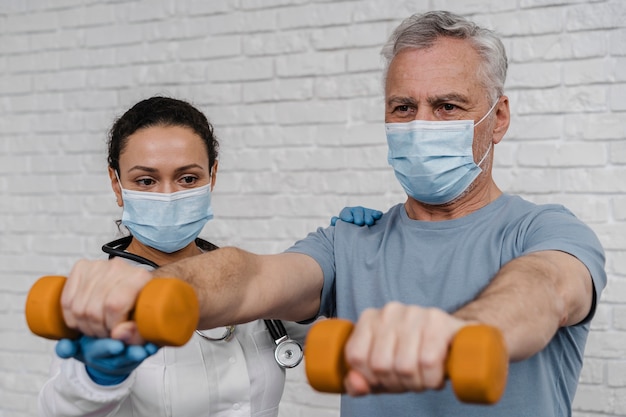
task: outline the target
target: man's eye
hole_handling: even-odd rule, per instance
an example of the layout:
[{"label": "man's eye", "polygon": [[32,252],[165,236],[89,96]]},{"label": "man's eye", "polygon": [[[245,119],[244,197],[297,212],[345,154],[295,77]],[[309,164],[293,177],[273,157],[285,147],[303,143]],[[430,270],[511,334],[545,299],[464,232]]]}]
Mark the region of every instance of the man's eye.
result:
[{"label": "man's eye", "polygon": [[396,106],[393,110],[393,113],[406,113],[411,111],[411,106],[409,105],[398,105],[400,106]]},{"label": "man's eye", "polygon": [[445,104],[441,106],[444,111],[452,111],[456,109],[456,106],[452,104]]}]

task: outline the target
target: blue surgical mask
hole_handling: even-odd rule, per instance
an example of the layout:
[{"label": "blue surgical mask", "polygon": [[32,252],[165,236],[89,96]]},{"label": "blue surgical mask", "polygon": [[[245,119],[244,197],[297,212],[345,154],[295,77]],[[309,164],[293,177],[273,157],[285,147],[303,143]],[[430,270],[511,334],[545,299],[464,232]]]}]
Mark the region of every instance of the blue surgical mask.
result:
[{"label": "blue surgical mask", "polygon": [[385,128],[389,148],[388,161],[393,168],[397,178],[409,196],[425,204],[440,205],[448,203],[459,197],[482,172],[480,166],[491,150],[491,144],[479,163],[474,162],[472,147],[475,127],[485,119],[495,107],[497,100],[484,117],[474,124],[473,120],[433,121],[416,120],[406,123],[386,123]]},{"label": "blue surgical mask", "polygon": [[166,253],[170,253],[180,250],[196,239],[207,221],[213,218],[213,212],[211,206],[210,184],[205,186],[172,193],[160,193],[137,191],[122,189],[123,209],[122,224],[130,230],[131,234],[143,244],[149,246]]}]

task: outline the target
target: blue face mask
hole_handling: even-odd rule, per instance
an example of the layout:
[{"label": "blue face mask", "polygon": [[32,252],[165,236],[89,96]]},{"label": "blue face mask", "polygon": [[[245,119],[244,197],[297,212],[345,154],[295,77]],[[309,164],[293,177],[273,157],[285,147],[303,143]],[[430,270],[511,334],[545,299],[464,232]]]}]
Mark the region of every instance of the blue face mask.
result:
[{"label": "blue face mask", "polygon": [[397,178],[409,196],[425,204],[440,205],[448,203],[459,197],[470,185],[482,171],[480,166],[490,151],[491,144],[479,164],[474,163],[472,148],[474,128],[486,118],[496,106],[497,100],[484,117],[476,124],[471,120],[439,121],[429,121],[417,120],[406,123],[386,123],[385,128],[389,148],[388,161],[393,168]]},{"label": "blue face mask", "polygon": [[213,212],[211,206],[210,184],[205,186],[177,192],[171,194],[136,191],[122,189],[123,208],[122,223],[141,243],[166,253],[172,253],[185,247],[197,237],[208,220],[213,219]]}]

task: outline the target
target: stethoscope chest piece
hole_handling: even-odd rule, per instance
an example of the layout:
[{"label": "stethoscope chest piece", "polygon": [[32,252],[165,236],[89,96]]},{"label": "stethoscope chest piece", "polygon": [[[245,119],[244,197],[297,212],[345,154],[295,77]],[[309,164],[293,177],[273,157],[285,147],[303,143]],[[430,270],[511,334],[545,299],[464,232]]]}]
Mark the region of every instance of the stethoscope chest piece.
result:
[{"label": "stethoscope chest piece", "polygon": [[283,368],[292,368],[298,365],[302,361],[303,355],[303,349],[299,342],[294,340],[289,337],[284,326],[280,320],[264,320],[267,328],[276,346],[274,353],[275,359],[279,366]]},{"label": "stethoscope chest piece", "polygon": [[285,339],[277,343],[277,346],[275,350],[275,360],[281,367],[286,368],[294,368],[302,361],[303,357],[303,351],[302,347],[299,342],[289,338],[285,338]]}]

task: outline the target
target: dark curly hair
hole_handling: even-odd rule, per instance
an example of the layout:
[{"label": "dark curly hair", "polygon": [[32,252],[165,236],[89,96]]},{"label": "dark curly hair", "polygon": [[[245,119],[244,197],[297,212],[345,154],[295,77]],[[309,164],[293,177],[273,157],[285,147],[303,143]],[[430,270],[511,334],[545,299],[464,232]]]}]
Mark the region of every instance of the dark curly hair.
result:
[{"label": "dark curly hair", "polygon": [[108,165],[119,173],[119,158],[125,147],[129,136],[143,128],[158,126],[177,126],[190,128],[202,139],[206,147],[209,160],[209,167],[213,167],[218,155],[219,144],[213,132],[213,127],[204,114],[192,105],[185,101],[177,99],[159,96],[155,96],[141,101],[136,104],[115,121],[109,133],[108,144]]}]

